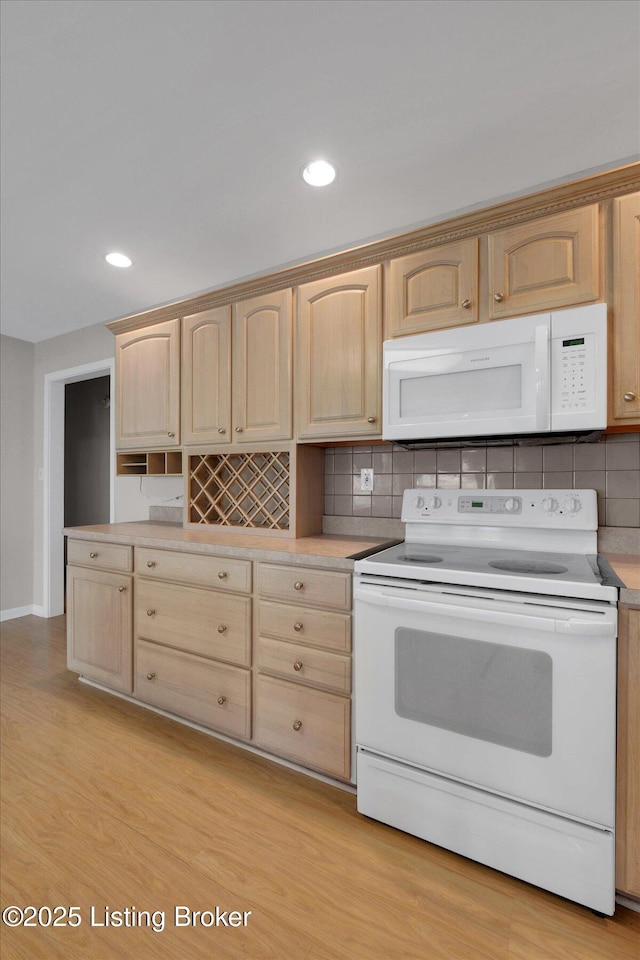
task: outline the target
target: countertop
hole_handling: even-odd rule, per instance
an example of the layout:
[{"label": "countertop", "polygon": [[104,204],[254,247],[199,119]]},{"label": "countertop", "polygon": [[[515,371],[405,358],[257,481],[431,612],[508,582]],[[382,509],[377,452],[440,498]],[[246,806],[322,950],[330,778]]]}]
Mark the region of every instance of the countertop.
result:
[{"label": "countertop", "polygon": [[[354,560],[361,556],[381,549],[397,541],[373,537],[361,537],[325,534],[296,539],[283,538],[266,535],[247,535],[208,529],[185,528],[179,523],[156,521],[129,522],[65,528],[63,533],[77,539],[89,539],[143,546],[151,546],[179,551],[242,557],[250,559],[347,569],[352,569]],[[640,608],[640,555],[602,553],[624,585],[620,592],[620,602]]]},{"label": "countertop", "polygon": [[202,553],[269,561],[347,569],[352,569],[354,560],[363,555],[377,551],[394,542],[387,538],[359,537],[325,534],[295,539],[280,537],[243,534],[207,529],[184,528],[181,524],[155,521],[131,522],[64,528],[63,533],[76,539],[86,539],[176,550],[180,552]]}]

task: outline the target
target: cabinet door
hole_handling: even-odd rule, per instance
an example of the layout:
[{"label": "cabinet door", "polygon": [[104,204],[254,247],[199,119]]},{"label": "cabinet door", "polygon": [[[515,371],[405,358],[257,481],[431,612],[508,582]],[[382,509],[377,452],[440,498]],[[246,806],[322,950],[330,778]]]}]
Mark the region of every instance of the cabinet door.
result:
[{"label": "cabinet door", "polygon": [[381,430],[381,266],[375,266],[300,286],[297,293],[296,396],[297,438],[302,439],[380,436]]},{"label": "cabinet door", "polygon": [[614,200],[614,236],[613,251],[614,259],[613,334],[611,346],[612,356],[612,397],[611,412],[614,422],[631,425],[630,421],[640,421],[640,192]]},{"label": "cabinet door", "polygon": [[67,661],[69,670],[125,693],[132,693],[132,578],[125,575],[73,566],[67,566]]},{"label": "cabinet door", "polygon": [[292,435],[292,290],[285,290],[237,303],[233,308],[232,414],[233,428],[232,439],[234,443],[279,439],[290,439]]},{"label": "cabinet door", "polygon": [[436,247],[422,252],[390,261],[388,274],[387,307],[385,322],[385,339],[471,323],[478,321],[478,238],[468,240]]},{"label": "cabinet door", "polygon": [[182,324],[182,412],[183,440],[185,444],[198,443],[217,444],[231,441],[231,345],[230,341],[231,321],[231,306],[224,306],[219,308],[184,318]]},{"label": "cabinet door", "polygon": [[151,449],[175,447],[180,444],[180,411],[179,406],[180,368],[179,318],[121,334],[116,335],[117,445],[119,449]]},{"label": "cabinet door", "polygon": [[640,610],[621,606],[619,612],[618,671],[618,732],[617,755],[617,814],[616,837],[616,889],[640,899],[640,655]]},{"label": "cabinet door", "polygon": [[512,227],[490,234],[488,240],[489,269],[488,308],[490,319],[498,319],[521,313],[533,312],[597,300],[600,292],[598,232],[599,228],[598,205],[588,207],[555,215]]}]

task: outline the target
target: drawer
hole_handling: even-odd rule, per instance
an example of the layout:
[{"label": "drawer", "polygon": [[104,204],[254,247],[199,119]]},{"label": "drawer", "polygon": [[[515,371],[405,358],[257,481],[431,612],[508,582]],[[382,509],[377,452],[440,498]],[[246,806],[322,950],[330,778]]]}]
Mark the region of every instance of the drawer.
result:
[{"label": "drawer", "polygon": [[256,683],[255,743],[265,749],[342,779],[349,779],[351,746],[350,727],[350,700],[345,697],[266,676],[257,676]]},{"label": "drawer", "polygon": [[249,739],[251,734],[250,711],[250,671],[207,660],[179,650],[174,650],[142,640],[137,640],[135,651],[136,662],[134,695],[143,701],[204,725],[239,738]]},{"label": "drawer", "polygon": [[120,572],[130,572],[132,568],[132,547],[124,545],[99,541],[69,539],[67,543],[67,563],[75,564]]},{"label": "drawer", "polygon": [[259,592],[262,596],[271,597],[289,602],[301,603],[343,611],[351,610],[352,580],[350,573],[297,566],[288,566],[264,563],[258,563]]},{"label": "drawer", "polygon": [[138,575],[242,593],[250,593],[252,584],[251,569],[251,561],[230,558],[184,553],[147,548],[135,547],[135,571]]},{"label": "drawer", "polygon": [[349,652],[351,648],[351,615],[331,612],[310,608],[303,608],[267,601],[260,601],[258,607],[258,630],[260,635],[290,640],[299,643],[307,643],[342,652]]},{"label": "drawer", "polygon": [[135,632],[137,637],[142,637],[196,654],[244,666],[251,665],[251,598],[231,595],[177,584],[156,582],[138,579],[135,591]]},{"label": "drawer", "polygon": [[260,636],[258,640],[258,666],[261,671],[295,681],[326,688],[348,695],[351,690],[351,656],[332,653],[302,645]]}]

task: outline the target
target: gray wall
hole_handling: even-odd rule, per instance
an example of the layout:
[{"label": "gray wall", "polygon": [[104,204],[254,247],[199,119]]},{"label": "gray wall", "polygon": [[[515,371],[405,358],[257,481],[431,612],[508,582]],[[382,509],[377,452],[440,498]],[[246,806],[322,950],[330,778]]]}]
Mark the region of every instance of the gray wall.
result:
[{"label": "gray wall", "polygon": [[34,385],[34,344],[2,335],[0,339],[0,472],[0,522],[2,550],[0,561],[0,609],[4,611],[31,606],[33,602],[34,471],[33,436]]},{"label": "gray wall", "polygon": [[104,376],[65,385],[65,449],[64,472],[64,526],[76,526],[110,522],[110,377]]}]

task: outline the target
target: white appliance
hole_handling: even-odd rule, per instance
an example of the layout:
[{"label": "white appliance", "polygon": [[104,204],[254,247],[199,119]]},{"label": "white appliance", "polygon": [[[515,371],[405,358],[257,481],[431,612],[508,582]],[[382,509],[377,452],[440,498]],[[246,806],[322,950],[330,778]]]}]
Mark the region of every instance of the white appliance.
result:
[{"label": "white appliance", "polygon": [[406,541],[355,563],[355,725],[359,812],[604,913],[614,913],[615,875],[615,782],[617,582],[602,575],[596,553],[597,507],[595,491],[538,490],[482,491],[405,490],[402,519],[406,522]]},{"label": "white appliance", "polygon": [[599,303],[566,310],[434,332],[384,342],[383,438],[412,447],[429,440],[530,435],[567,434],[576,435],[603,429],[606,425],[607,381],[607,304]]}]

